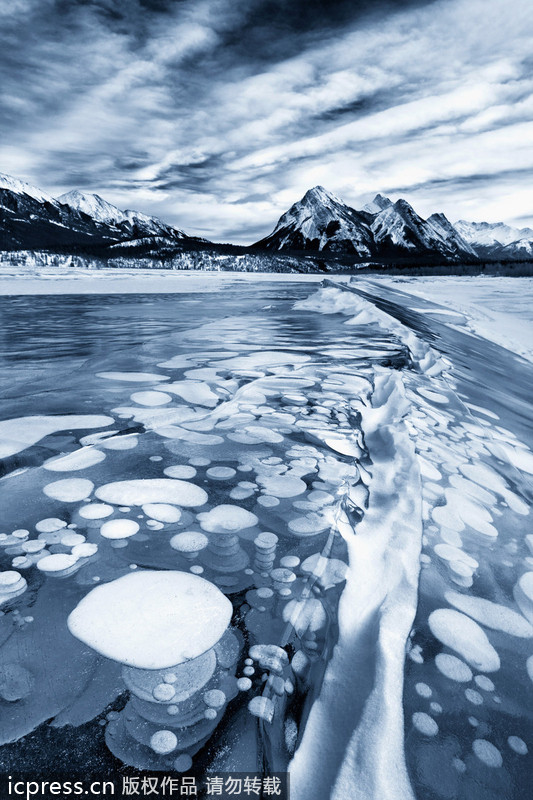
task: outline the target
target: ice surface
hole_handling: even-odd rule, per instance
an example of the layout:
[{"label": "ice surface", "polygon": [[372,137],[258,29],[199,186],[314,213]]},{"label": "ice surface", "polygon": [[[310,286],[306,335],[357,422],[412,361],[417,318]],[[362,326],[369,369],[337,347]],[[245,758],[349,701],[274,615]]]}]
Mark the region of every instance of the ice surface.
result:
[{"label": "ice surface", "polygon": [[[177,333],[151,337],[161,302],[150,297],[150,325],[142,326],[143,343],[104,354],[69,374],[68,384],[39,394],[47,413],[79,408],[107,413],[114,423],[79,441],[86,451],[105,452],[105,459],[85,467],[95,489],[91,499],[61,506],[41,491],[50,479],[39,447],[23,457],[32,465],[0,482],[1,502],[7,513],[0,551],[23,593],[1,592],[0,637],[13,631],[0,652],[0,663],[18,663],[22,636],[36,688],[0,720],[1,736],[18,738],[55,715],[63,726],[92,720],[117,696],[118,664],[99,657],[70,634],[61,644],[65,664],[54,661],[44,633],[56,634],[84,592],[148,570],[203,576],[231,599],[233,618],[251,648],[273,646],[288,654],[239,664],[229,692],[250,692],[224,710],[224,724],[201,753],[206,762],[256,769],[264,752],[270,769],[291,767],[292,796],[309,800],[433,797],[519,800],[526,760],[518,751],[531,740],[525,700],[533,678],[533,657],[528,661],[531,625],[524,615],[532,600],[519,581],[533,567],[528,539],[529,395],[509,354],[505,359],[476,339],[471,351],[462,348],[472,338],[427,314],[383,302],[383,315],[367,300],[356,309],[353,291],[334,294],[345,312],[320,318],[311,309],[291,310],[288,302],[307,290],[295,287],[271,292],[269,313],[243,314],[241,289],[208,308],[172,298],[165,326],[181,311]],[[161,673],[147,699],[173,711],[142,734],[145,748],[156,731],[174,731],[180,712]],[[171,360],[172,377],[164,384],[208,385],[213,405],[204,405],[168,390],[153,370]],[[493,743],[502,756],[504,769],[490,769],[472,750],[473,737]],[[140,526],[133,536],[108,542],[99,532],[108,522]],[[74,447],[72,434],[56,432],[51,456],[76,460],[81,451],[55,456]],[[135,406],[130,394],[165,393],[172,400],[161,407]],[[136,382],[95,378],[103,373],[135,374],[138,369],[150,379]],[[155,764],[171,772],[180,749],[165,755],[150,751]],[[76,644],[88,660],[81,676],[70,664]],[[258,536],[275,534],[274,551],[256,551]],[[33,530],[52,514],[62,518],[35,540]],[[42,555],[67,569],[40,570],[36,559]],[[189,488],[170,493],[158,482],[176,480]],[[100,678],[95,663],[114,666],[116,672]],[[35,623],[23,621],[35,614],[42,636],[30,639]],[[215,660],[235,658],[219,643]],[[439,620],[442,630],[433,629],[442,611],[460,618]],[[247,295],[251,305],[261,302],[255,286]],[[16,758],[25,759],[26,742],[19,742]],[[142,652],[154,656],[153,636]],[[130,763],[142,769],[140,749]],[[198,504],[182,502],[199,490]],[[140,605],[151,593],[138,591]],[[196,629],[181,642],[195,641]],[[33,735],[44,736],[49,722]],[[112,602],[100,614],[103,624]]]},{"label": "ice surface", "polygon": [[165,669],[197,657],[215,645],[226,630],[232,616],[232,605],[216,586],[200,577],[183,572],[145,570],[126,575],[105,585],[98,586],[83,598],[68,618],[68,627],[72,634],[106,657],[140,669]]}]

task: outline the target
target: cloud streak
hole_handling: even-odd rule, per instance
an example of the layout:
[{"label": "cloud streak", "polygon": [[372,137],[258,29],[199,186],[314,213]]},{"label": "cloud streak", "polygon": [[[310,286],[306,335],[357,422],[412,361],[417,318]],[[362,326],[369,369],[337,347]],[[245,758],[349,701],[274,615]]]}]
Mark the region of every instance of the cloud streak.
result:
[{"label": "cloud streak", "polygon": [[0,8],[0,170],[11,172],[57,194],[74,187],[97,192],[116,203],[160,216],[188,231],[219,240],[249,242],[266,234],[287,206],[318,182],[356,206],[377,191],[406,195],[424,215],[440,209],[453,219],[533,219],[532,176],[533,92],[529,31],[533,22],[533,8],[528,0],[515,0],[511,14],[506,0],[435,0],[431,2],[341,2],[254,0],[239,5],[229,0],[92,0],[18,0]]}]

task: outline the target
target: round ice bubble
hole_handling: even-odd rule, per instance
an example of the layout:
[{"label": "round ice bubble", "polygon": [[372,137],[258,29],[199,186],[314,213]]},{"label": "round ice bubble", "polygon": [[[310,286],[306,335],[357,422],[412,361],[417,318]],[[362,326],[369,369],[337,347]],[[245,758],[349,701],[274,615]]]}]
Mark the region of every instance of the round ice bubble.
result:
[{"label": "round ice bubble", "polygon": [[160,730],[153,734],[150,740],[150,745],[153,751],[159,754],[163,755],[171,753],[172,751],[176,749],[178,742],[176,735],[172,731],[166,730]]},{"label": "round ice bubble", "polygon": [[429,715],[424,712],[415,712],[412,717],[412,721],[415,728],[423,735],[431,737],[437,735],[439,728],[436,722]]},{"label": "round ice bubble", "polygon": [[472,745],[472,749],[479,760],[483,762],[487,766],[493,768],[497,768],[502,766],[503,760],[500,752],[493,744],[486,740],[482,739],[475,739]]},{"label": "round ice bubble", "polygon": [[136,534],[139,530],[139,524],[133,520],[127,519],[115,519],[104,523],[100,529],[100,533],[104,538],[116,540],[119,539],[126,539]]}]

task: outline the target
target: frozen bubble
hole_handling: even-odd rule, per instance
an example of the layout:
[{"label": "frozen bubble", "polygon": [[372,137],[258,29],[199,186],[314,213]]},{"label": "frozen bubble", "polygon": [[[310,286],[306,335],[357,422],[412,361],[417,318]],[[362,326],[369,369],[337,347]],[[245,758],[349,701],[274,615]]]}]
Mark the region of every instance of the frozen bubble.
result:
[{"label": "frozen bubble", "polygon": [[204,457],[195,457],[189,459],[189,464],[195,467],[203,467],[208,466],[211,462],[210,458]]},{"label": "frozen bubble", "polygon": [[209,706],[215,708],[220,708],[225,704],[226,700],[226,696],[224,692],[218,689],[213,689],[205,692],[203,696],[204,702]]},{"label": "frozen bubble", "polygon": [[100,529],[100,534],[107,539],[123,539],[128,538],[136,534],[139,530],[139,524],[133,520],[127,519],[116,519],[103,523]]},{"label": "frozen bubble", "polygon": [[112,371],[110,372],[104,372],[96,373],[96,377],[123,382],[154,382],[171,380],[168,376],[153,373],[131,372],[124,372]]},{"label": "frozen bubble", "polygon": [[29,536],[29,530],[25,529],[18,529],[12,532],[12,536],[16,538],[16,539],[23,540],[27,539]]},{"label": "frozen bubble", "polygon": [[466,771],[467,768],[465,762],[458,758],[453,758],[452,763],[454,767],[457,771],[458,772],[462,774]]},{"label": "frozen bubble", "polygon": [[190,568],[190,572],[194,573],[192,574],[200,575],[204,572],[204,568],[200,565],[192,565]]},{"label": "frozen bubble", "polygon": [[416,692],[420,696],[424,698],[428,698],[432,696],[432,689],[426,684],[421,682],[416,684],[415,687]]},{"label": "frozen bubble", "polygon": [[206,472],[207,477],[213,480],[227,480],[233,478],[236,474],[236,470],[232,468],[228,467],[211,467]]},{"label": "frozen bubble", "polygon": [[287,555],[280,559],[280,565],[281,567],[293,570],[297,568],[300,564],[300,558],[296,556],[291,555]]},{"label": "frozen bubble", "polygon": [[167,702],[173,699],[176,693],[176,691],[174,687],[167,683],[160,683],[154,687],[152,694],[155,699],[162,702]]},{"label": "frozen bubble", "polygon": [[196,531],[185,531],[173,536],[170,540],[170,546],[175,550],[182,553],[195,555],[208,546],[208,539],[203,533]]},{"label": "frozen bubble", "polygon": [[82,500],[89,496],[93,490],[94,485],[89,479],[75,478],[67,478],[46,485],[43,490],[44,494],[51,498],[64,502],[77,502]]},{"label": "frozen bubble", "polygon": [[57,416],[30,416],[0,421],[0,458],[4,459],[16,454],[33,445],[45,437],[60,431],[108,426],[114,423],[114,418],[100,415],[59,415]]},{"label": "frozen bubble", "polygon": [[78,559],[75,555],[59,553],[46,556],[41,559],[37,562],[37,567],[39,570],[48,574],[59,573],[71,568],[76,564]]},{"label": "frozen bubble", "polygon": [[533,624],[533,571],[530,571],[523,574],[515,585],[514,590],[515,599],[522,613],[527,618],[529,622]]},{"label": "frozen bubble", "polygon": [[207,719],[212,720],[216,719],[217,715],[217,710],[212,708],[207,708],[204,712],[204,717]]},{"label": "frozen bubble", "polygon": [[332,558],[328,558],[320,553],[315,553],[304,560],[301,565],[302,572],[316,576],[325,590],[345,581],[348,565],[339,559]]},{"label": "frozen bubble", "polygon": [[64,534],[61,538],[60,543],[66,547],[73,547],[81,544],[85,542],[86,537],[81,534],[73,533],[69,532]]},{"label": "frozen bubble", "polygon": [[255,674],[255,670],[254,667],[250,666],[246,666],[243,670],[243,674],[246,676],[251,676]]},{"label": "frozen bubble", "polygon": [[36,530],[44,533],[57,531],[67,526],[67,522],[63,520],[56,518],[47,518],[39,521],[35,526]]},{"label": "frozen bubble", "polygon": [[123,451],[135,448],[138,444],[138,439],[136,435],[117,435],[101,441],[99,443],[99,447],[102,447],[107,450],[118,451]]},{"label": "frozen bubble", "polygon": [[297,477],[292,476],[287,473],[281,476],[258,476],[258,483],[262,485],[265,492],[269,495],[279,498],[288,498],[300,495],[306,491],[307,487],[304,481]]},{"label": "frozen bubble", "polygon": [[99,487],[96,491],[96,496],[103,501],[118,505],[139,506],[152,503],[167,503],[187,507],[195,507],[204,505],[208,498],[207,493],[201,488],[191,483],[175,479],[164,478],[162,479],[137,479],[114,482]]},{"label": "frozen bubble", "polygon": [[472,678],[472,670],[461,660],[452,654],[440,653],[435,657],[435,663],[438,670],[444,675],[450,679],[459,682],[469,682]]},{"label": "frozen bubble", "polygon": [[10,570],[1,572],[0,573],[0,592],[10,591],[21,583],[21,581],[26,581],[22,577],[19,572]]},{"label": "frozen bubble", "polygon": [[435,702],[431,702],[430,704],[430,708],[433,713],[438,714],[442,713],[442,707],[439,703]]},{"label": "frozen bubble", "polygon": [[417,731],[426,736],[432,737],[438,734],[439,728],[437,724],[433,719],[433,718],[424,712],[415,712],[412,716],[412,722]]},{"label": "frozen bubble", "polygon": [[175,759],[174,764],[174,768],[176,772],[183,773],[188,771],[192,768],[193,761],[192,757],[186,753],[182,753]]},{"label": "frozen bubble", "polygon": [[312,536],[323,532],[331,527],[332,521],[322,514],[312,512],[307,515],[302,517],[298,517],[289,521],[288,526],[291,532],[300,537]]},{"label": "frozen bubble", "polygon": [[212,408],[217,405],[219,398],[211,389],[208,383],[192,380],[186,380],[182,381],[178,381],[165,385],[165,391],[177,395],[187,402]]},{"label": "frozen bubble", "polygon": [[160,730],[153,734],[150,740],[150,745],[153,751],[162,755],[168,754],[176,749],[178,742],[176,735],[172,731],[166,730]]},{"label": "frozen bubble", "polygon": [[175,465],[165,468],[163,471],[165,475],[171,478],[186,479],[191,479],[195,477],[198,471],[192,466],[184,465]]},{"label": "frozen bubble", "polygon": [[68,618],[68,627],[72,634],[104,656],[139,669],[168,669],[203,654],[217,643],[228,627],[233,611],[232,604],[216,586],[200,577],[186,572],[166,570],[140,570],[128,574],[91,590],[80,602]]},{"label": "frozen bubble", "polygon": [[98,545],[93,543],[89,543],[85,542],[80,544],[75,545],[72,549],[72,555],[76,557],[77,559],[90,557],[95,554],[98,550]]},{"label": "frozen bubble", "polygon": [[252,686],[252,682],[250,678],[244,677],[242,677],[237,680],[237,688],[241,691],[248,691]]},{"label": "frozen bubble", "polygon": [[470,716],[469,715],[468,720],[469,724],[473,727],[477,727],[479,726],[479,722],[476,717]]},{"label": "frozen bubble", "polygon": [[484,763],[487,767],[497,768],[502,766],[503,760],[500,751],[492,744],[488,741],[483,739],[475,739],[472,745],[473,751],[477,758]]},{"label": "frozen bubble", "polygon": [[475,705],[483,705],[483,698],[480,693],[470,688],[465,689],[465,696],[468,701]]},{"label": "frozen bubble", "polygon": [[198,513],[198,519],[203,530],[214,533],[234,533],[254,526],[258,523],[258,518],[250,512],[238,506],[229,504],[223,504],[215,507],[208,512]]},{"label": "frozen bubble", "polygon": [[261,718],[270,723],[272,721],[274,714],[274,704],[269,698],[261,696],[253,697],[248,704],[248,708],[251,714],[257,717]]},{"label": "frozen bubble", "polygon": [[495,688],[494,684],[487,676],[483,675],[477,675],[474,680],[478,687],[485,691],[489,692],[493,692]]},{"label": "frozen bubble", "polygon": [[327,621],[327,616],[323,605],[319,599],[312,598],[301,600],[290,600],[283,609],[283,619],[294,627],[298,636],[302,636],[306,632],[314,632],[323,628]]},{"label": "frozen bubble", "polygon": [[150,503],[142,505],[142,511],[149,517],[158,521],[166,523],[176,523],[181,517],[181,512],[179,509],[172,505],[161,503]]},{"label": "frozen bubble", "polygon": [[490,672],[497,671],[500,667],[500,660],[496,651],[490,643],[486,635],[479,625],[467,616],[451,609],[437,609],[431,613],[428,622],[432,633],[438,640],[458,653],[474,668],[482,672]]},{"label": "frozen bubble", "polygon": [[167,404],[173,400],[171,396],[163,392],[155,391],[140,391],[132,394],[130,398],[133,402],[143,406],[151,407],[155,407]]},{"label": "frozen bubble", "polygon": [[254,494],[254,489],[248,489],[237,486],[231,490],[229,495],[232,500],[241,500],[246,499],[250,497]]},{"label": "frozen bubble", "polygon": [[520,755],[526,755],[528,752],[528,748],[526,744],[520,737],[516,736],[509,736],[507,740],[509,747],[516,753]]},{"label": "frozen bubble", "polygon": [[257,498],[258,504],[266,508],[274,507],[280,504],[280,500],[276,497],[269,495],[263,495]]},{"label": "frozen bubble", "polygon": [[114,511],[113,507],[107,504],[99,503],[90,503],[81,507],[78,511],[79,515],[85,519],[101,519],[111,515]]},{"label": "frozen bubble", "polygon": [[43,463],[43,468],[50,471],[61,472],[68,472],[86,469],[103,461],[106,457],[106,454],[95,448],[87,447],[63,456],[55,457]]},{"label": "frozen bubble", "polygon": [[46,544],[43,540],[31,540],[23,543],[21,547],[22,547],[23,552],[32,554],[40,552],[45,548]]}]

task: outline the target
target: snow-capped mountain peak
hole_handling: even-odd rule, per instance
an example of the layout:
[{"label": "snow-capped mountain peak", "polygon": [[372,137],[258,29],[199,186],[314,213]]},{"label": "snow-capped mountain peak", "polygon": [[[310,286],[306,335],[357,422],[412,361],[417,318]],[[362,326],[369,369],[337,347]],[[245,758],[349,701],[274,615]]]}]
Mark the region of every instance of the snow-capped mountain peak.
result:
[{"label": "snow-capped mountain peak", "polygon": [[453,224],[456,229],[466,241],[475,246],[477,245],[490,247],[496,245],[507,245],[517,241],[526,240],[533,241],[533,229],[529,228],[516,228],[501,222],[496,223],[480,222],[468,222],[464,220],[460,220]]},{"label": "snow-capped mountain peak", "polygon": [[371,202],[364,205],[362,210],[370,214],[374,215],[393,205],[391,200],[383,195],[378,193]]},{"label": "snow-capped mountain peak", "polygon": [[16,179],[11,176],[4,173],[0,173],[0,190],[5,189],[16,194],[28,196],[40,202],[44,202],[55,203],[54,199],[49,195],[37,188],[23,181]]},{"label": "snow-capped mountain peak", "polygon": [[256,244],[257,247],[276,250],[286,249],[324,251],[345,251],[355,253],[367,259],[371,253],[371,235],[365,219],[361,214],[343,203],[340,199],[321,186],[316,186],[311,189],[285,213],[280,218],[272,233],[267,237]]},{"label": "snow-capped mountain peak", "polygon": [[58,198],[58,202],[87,215],[100,222],[107,223],[118,223],[127,221],[127,216],[117,207],[113,205],[96,194],[85,193],[79,190],[73,190],[62,195]]}]

